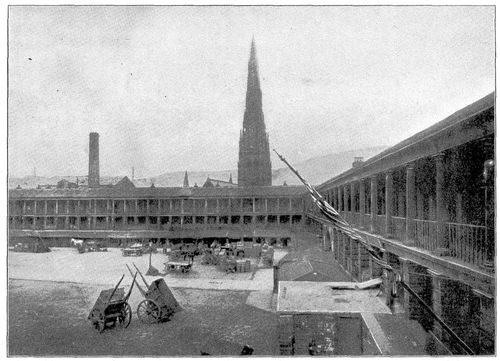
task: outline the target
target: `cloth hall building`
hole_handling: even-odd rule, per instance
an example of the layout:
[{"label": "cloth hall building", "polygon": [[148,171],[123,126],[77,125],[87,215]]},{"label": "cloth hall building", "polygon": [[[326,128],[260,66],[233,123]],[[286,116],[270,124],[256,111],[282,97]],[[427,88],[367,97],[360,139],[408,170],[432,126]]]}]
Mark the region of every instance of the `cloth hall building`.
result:
[{"label": "cloth hall building", "polygon": [[[372,246],[383,254],[386,261],[401,272],[405,280],[432,309],[478,354],[494,354],[495,320],[495,189],[494,180],[495,94],[492,93],[460,110],[443,120],[363,162],[354,162],[353,167],[317,186],[319,192]],[[362,281],[382,276],[382,271],[371,259],[362,245],[333,227],[318,210],[303,186],[271,186],[272,177],[268,136],[265,129],[255,47],[252,41],[248,73],[246,106],[241,134],[237,187],[136,187],[127,177],[113,186],[101,186],[99,179],[99,136],[92,132],[90,136],[88,186],[62,189],[10,189],[8,195],[9,243],[15,243],[22,239],[41,238],[53,245],[66,245],[71,238],[107,240],[112,245],[124,239],[167,241],[190,239],[202,240],[221,239],[254,242],[270,241],[297,248],[305,237],[314,238],[323,251],[333,253],[336,261],[355,281]],[[400,297],[396,301],[408,316],[420,324],[453,353],[462,354],[438,322],[433,321],[419,305],[402,290],[398,290]]]}]

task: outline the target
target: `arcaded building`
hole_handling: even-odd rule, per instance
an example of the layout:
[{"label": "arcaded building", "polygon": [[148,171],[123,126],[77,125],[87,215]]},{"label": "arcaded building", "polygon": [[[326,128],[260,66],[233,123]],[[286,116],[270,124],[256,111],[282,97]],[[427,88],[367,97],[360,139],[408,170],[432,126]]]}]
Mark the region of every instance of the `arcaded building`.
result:
[{"label": "arcaded building", "polygon": [[114,185],[101,185],[99,161],[99,133],[89,133],[89,162],[88,187],[57,189],[18,189],[9,191],[9,235],[11,243],[24,237],[41,237],[48,240],[51,245],[68,245],[71,238],[95,239],[107,240],[111,245],[130,240],[150,240],[160,242],[187,240],[208,240],[214,239],[259,242],[267,241],[289,246],[295,239],[294,234],[301,229],[304,221],[304,186],[285,186],[271,187],[272,177],[268,137],[265,126],[255,44],[252,39],[248,71],[247,90],[243,126],[240,137],[238,172],[238,184],[209,178],[202,187],[190,187],[186,171],[183,187],[137,187],[126,177]]},{"label": "arcaded building", "polygon": [[[377,250],[384,254],[385,260],[403,275],[404,280],[452,329],[477,354],[494,354],[495,326],[495,187],[494,183],[495,97],[492,93],[435,124],[364,162],[355,162],[352,168],[319,185],[317,189],[332,206]],[[361,281],[382,275],[382,270],[374,263],[360,242],[333,228],[306,196],[306,223],[316,226],[316,231],[323,234],[323,249],[334,254],[336,261],[356,280]],[[466,354],[449,333],[411,296],[400,287],[396,301],[410,318],[417,321],[431,334],[441,341],[452,353]]]},{"label": "arcaded building", "polygon": [[[492,93],[366,161],[356,161],[351,168],[316,187],[323,196],[389,264],[401,273],[404,280],[416,293],[476,354],[495,354],[495,304],[496,286],[494,149],[495,133],[495,94]],[[137,187],[126,177],[115,185],[105,186],[99,183],[99,141],[104,141],[92,132],[89,141],[89,186],[55,189],[9,189],[9,242],[14,243],[21,239],[41,237],[53,245],[69,244],[69,238],[100,239],[115,245],[124,240],[147,240],[166,241],[219,239],[231,241],[261,242],[265,240],[298,247],[308,233],[317,236],[317,245],[332,253],[336,261],[356,282],[386,276],[360,243],[332,226],[318,210],[303,186],[271,186],[272,178],[268,136],[265,128],[255,46],[252,42],[249,64],[246,105],[241,135],[238,168],[238,184],[208,179],[213,186],[191,188],[186,175],[184,187]],[[395,300],[396,308],[418,323],[451,354],[466,354],[447,331],[412,297],[399,286]],[[390,295],[390,285],[386,282],[382,291]]]}]

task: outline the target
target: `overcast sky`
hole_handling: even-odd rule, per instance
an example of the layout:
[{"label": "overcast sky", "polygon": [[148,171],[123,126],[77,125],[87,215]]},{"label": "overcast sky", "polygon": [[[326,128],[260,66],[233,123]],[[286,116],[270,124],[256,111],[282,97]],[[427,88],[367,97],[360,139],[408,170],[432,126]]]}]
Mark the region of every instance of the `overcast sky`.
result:
[{"label": "overcast sky", "polygon": [[[494,7],[463,7],[11,7],[9,15],[9,173],[15,176],[30,175],[36,166],[38,175],[82,175],[88,173],[88,135],[92,130],[100,133],[101,175],[126,175],[134,165],[137,177],[148,177],[171,171],[221,170],[237,168],[239,133],[243,122],[247,69],[251,38],[255,36],[263,96],[264,115],[272,149],[276,148],[293,163],[328,153],[380,145],[392,145],[427,127],[494,90]],[[284,166],[272,154],[273,167]]]}]

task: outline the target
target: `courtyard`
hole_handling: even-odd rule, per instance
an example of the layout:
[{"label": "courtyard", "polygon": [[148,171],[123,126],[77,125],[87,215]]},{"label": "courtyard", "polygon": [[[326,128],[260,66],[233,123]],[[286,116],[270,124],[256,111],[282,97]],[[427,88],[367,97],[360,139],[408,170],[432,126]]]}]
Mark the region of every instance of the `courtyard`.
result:
[{"label": "courtyard", "polygon": [[[119,249],[110,248],[108,252],[84,253],[80,254],[73,248],[52,248],[52,252],[38,254],[9,252],[8,263],[9,290],[8,301],[8,321],[9,355],[24,356],[94,356],[103,355],[198,356],[203,351],[216,355],[233,355],[245,345],[252,347],[255,355],[278,355],[278,335],[272,272],[272,268],[259,268],[258,259],[252,259],[252,272],[227,274],[218,270],[215,266],[201,265],[201,256],[196,256],[192,271],[186,274],[170,273],[163,276],[182,308],[167,322],[156,324],[143,324],[136,316],[136,307],[143,298],[135,287],[129,300],[133,312],[131,325],[127,328],[106,329],[101,335],[94,329],[87,317],[101,290],[113,287],[124,273],[125,277],[120,286],[128,290],[133,280],[126,268],[126,264],[133,268],[132,261],[144,274],[149,267],[149,254],[138,257],[123,257]],[[153,253],[151,264],[163,273],[163,263],[167,261],[167,256],[161,253]],[[145,276],[149,283],[159,277]]]}]

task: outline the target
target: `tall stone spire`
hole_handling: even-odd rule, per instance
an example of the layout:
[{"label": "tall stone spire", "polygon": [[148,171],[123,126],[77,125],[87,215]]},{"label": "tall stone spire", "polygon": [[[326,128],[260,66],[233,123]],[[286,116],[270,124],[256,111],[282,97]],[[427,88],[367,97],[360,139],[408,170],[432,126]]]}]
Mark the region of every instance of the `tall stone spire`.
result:
[{"label": "tall stone spire", "polygon": [[252,38],[248,68],[246,100],[246,105],[243,123],[243,128],[240,133],[238,173],[238,186],[272,186],[272,176],[268,135],[266,130],[262,108],[262,95],[260,84],[255,42]]},{"label": "tall stone spire", "polygon": [[186,170],[185,172],[183,184],[183,187],[186,188],[188,188],[189,187],[188,174]]}]

